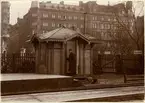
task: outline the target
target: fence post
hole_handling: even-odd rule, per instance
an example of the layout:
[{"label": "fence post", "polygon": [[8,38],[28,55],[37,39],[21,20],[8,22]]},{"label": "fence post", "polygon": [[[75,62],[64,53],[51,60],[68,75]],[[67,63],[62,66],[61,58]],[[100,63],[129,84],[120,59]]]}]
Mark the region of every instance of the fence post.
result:
[{"label": "fence post", "polygon": [[12,57],[12,72],[16,72],[15,63],[15,54],[13,52]]},{"label": "fence post", "polygon": [[124,83],[128,82],[127,81],[127,76],[125,75],[127,75],[125,66],[122,64],[124,64],[123,57],[121,58],[122,68],[123,71]]},{"label": "fence post", "polygon": [[102,64],[101,57],[102,57],[100,53],[98,56],[98,64],[99,68],[98,68],[102,73]]},{"label": "fence post", "polygon": [[122,65],[122,60],[120,55],[116,55],[115,60],[115,69],[117,74],[122,74],[123,72],[122,67],[123,63]]}]

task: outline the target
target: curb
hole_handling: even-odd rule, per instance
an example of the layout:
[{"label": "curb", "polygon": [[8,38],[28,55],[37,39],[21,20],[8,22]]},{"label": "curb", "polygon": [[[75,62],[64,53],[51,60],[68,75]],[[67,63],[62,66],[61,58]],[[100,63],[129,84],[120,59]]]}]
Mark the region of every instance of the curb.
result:
[{"label": "curb", "polygon": [[124,84],[108,84],[110,85],[106,84],[108,85],[104,84],[99,85],[101,84],[92,84],[84,86],[76,87],[66,88],[52,89],[47,90],[33,91],[21,92],[17,92],[17,94],[15,93],[11,93],[13,92],[9,93],[5,93],[1,94],[1,96],[14,95],[27,94],[40,93],[51,92],[55,92],[68,91],[83,90],[97,89],[112,88],[122,87],[137,86],[144,86],[144,83],[128,83]]}]

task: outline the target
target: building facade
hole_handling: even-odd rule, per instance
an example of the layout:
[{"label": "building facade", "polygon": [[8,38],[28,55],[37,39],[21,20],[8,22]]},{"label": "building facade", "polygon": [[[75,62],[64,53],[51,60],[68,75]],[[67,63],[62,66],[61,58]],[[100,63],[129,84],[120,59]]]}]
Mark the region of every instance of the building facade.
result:
[{"label": "building facade", "polygon": [[[131,11],[132,7],[131,6],[131,2],[127,3],[129,4],[129,8],[127,5],[127,4],[122,3],[118,4],[112,6],[108,4],[107,6],[98,4],[94,1],[91,1],[84,3],[81,1],[80,0],[79,5],[65,5],[63,1],[58,4],[53,3],[49,2],[44,2],[32,1],[31,7],[28,12],[24,17],[24,19],[27,25],[26,26],[30,28],[26,35],[30,35],[28,36],[30,37],[35,33],[41,34],[57,28],[63,25],[64,26],[68,28],[74,27],[75,28],[80,30],[83,34],[87,34],[91,35],[95,37],[99,40],[101,40],[106,41],[103,43],[107,44],[108,49],[109,47],[112,42],[112,41],[109,36],[109,33],[116,35],[122,31],[118,28],[120,27],[118,22],[117,21],[117,17],[121,18],[122,22],[123,22],[127,24],[129,23],[127,22],[133,22],[131,20],[129,21],[126,19],[125,14],[128,13],[130,17],[132,17],[132,13]],[[128,12],[125,11],[124,8],[128,8],[127,9]]]},{"label": "building facade", "polygon": [[10,3],[6,1],[2,1],[1,4],[1,52],[4,53],[2,52],[7,51],[7,48],[9,36],[8,31],[9,27],[10,13]]}]

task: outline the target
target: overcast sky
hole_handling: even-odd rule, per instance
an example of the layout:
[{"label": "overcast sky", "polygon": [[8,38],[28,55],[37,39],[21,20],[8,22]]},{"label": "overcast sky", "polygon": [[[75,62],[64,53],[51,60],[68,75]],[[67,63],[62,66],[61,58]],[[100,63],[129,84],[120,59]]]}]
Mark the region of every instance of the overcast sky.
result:
[{"label": "overcast sky", "polygon": [[[11,5],[10,8],[10,24],[15,24],[17,21],[17,17],[18,17],[22,18],[28,11],[31,5],[31,1],[35,1],[33,0],[6,0],[9,1]],[[87,2],[88,1],[95,1],[99,4],[107,5],[108,4],[108,0],[38,0],[41,1],[51,1],[53,3],[59,3],[60,1],[64,1],[64,4],[69,4],[73,5],[71,4],[78,5],[79,3],[79,1]],[[120,2],[124,2],[126,0],[109,0],[109,4],[111,5],[116,4]],[[140,5],[139,4],[138,8],[142,7]]]}]

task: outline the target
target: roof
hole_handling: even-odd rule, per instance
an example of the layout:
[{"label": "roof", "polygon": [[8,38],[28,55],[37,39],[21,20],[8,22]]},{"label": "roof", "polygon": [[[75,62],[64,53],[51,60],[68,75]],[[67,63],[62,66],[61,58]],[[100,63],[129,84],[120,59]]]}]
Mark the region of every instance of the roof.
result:
[{"label": "roof", "polygon": [[64,42],[72,39],[76,37],[78,37],[84,40],[89,43],[93,42],[96,43],[97,43],[96,40],[96,38],[88,35],[84,35],[78,31],[77,31],[70,29],[62,27],[60,28],[58,28],[48,32],[41,34],[34,35],[35,37],[32,37],[32,42],[33,40],[33,38],[36,38],[39,42],[44,41],[48,42],[51,41]]}]

